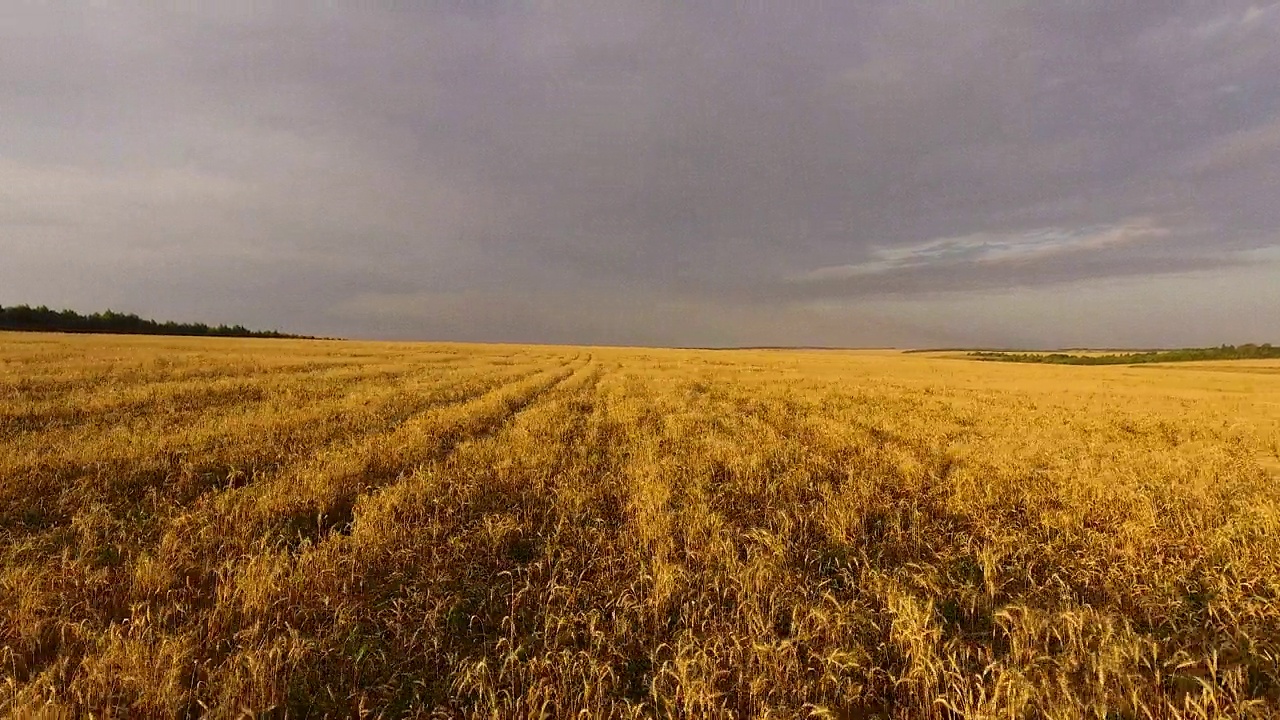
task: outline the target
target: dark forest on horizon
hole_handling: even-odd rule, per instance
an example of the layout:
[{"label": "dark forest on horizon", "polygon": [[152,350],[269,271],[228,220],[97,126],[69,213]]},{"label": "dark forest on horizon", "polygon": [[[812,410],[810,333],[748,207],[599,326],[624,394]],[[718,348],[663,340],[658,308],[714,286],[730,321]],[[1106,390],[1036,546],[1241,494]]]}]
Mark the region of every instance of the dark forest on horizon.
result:
[{"label": "dark forest on horizon", "polygon": [[265,331],[250,330],[241,325],[222,325],[212,326],[202,323],[159,322],[142,318],[135,314],[117,312],[110,310],[84,315],[72,310],[53,310],[44,306],[17,305],[8,307],[0,306],[0,330],[44,332],[100,333],[262,338],[308,338],[309,336],[287,334],[275,330]]}]

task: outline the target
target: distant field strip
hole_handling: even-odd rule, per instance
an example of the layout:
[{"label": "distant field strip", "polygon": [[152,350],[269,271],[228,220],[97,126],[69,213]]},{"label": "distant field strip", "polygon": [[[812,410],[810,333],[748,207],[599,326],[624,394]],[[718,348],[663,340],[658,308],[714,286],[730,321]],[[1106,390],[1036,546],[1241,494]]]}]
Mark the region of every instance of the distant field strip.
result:
[{"label": "distant field strip", "polygon": [[0,334],[0,713],[17,716],[286,717],[1272,718],[1280,715],[1280,481],[1280,376],[1216,363],[1144,369],[966,362],[915,354],[759,350],[707,351]]}]

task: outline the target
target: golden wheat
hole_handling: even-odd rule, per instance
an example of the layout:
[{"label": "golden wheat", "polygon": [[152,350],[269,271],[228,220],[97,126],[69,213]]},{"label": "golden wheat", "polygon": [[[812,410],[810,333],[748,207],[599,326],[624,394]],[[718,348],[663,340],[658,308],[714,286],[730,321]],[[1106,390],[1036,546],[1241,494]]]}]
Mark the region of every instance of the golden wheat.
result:
[{"label": "golden wheat", "polygon": [[1129,367],[1021,366],[882,352],[703,351],[26,335],[0,334],[0,713],[57,717],[392,717],[1265,718],[1280,714],[1280,363],[1245,362]]}]

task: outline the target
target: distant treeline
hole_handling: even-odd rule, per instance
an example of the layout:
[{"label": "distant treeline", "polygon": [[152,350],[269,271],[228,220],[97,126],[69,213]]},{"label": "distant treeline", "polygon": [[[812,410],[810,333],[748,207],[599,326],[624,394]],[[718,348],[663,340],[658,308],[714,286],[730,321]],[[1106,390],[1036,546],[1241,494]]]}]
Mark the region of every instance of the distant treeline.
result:
[{"label": "distant treeline", "polygon": [[1025,353],[982,351],[969,352],[968,356],[979,360],[1007,362],[1078,365],[1109,365],[1247,359],[1271,359],[1280,358],[1280,347],[1274,347],[1270,344],[1246,344],[1238,346],[1224,345],[1218,347],[1147,351],[1088,356],[1063,353]]},{"label": "distant treeline", "polygon": [[44,306],[34,307],[26,305],[7,307],[0,306],[0,330],[23,331],[104,333],[267,338],[303,338],[308,336],[289,335],[275,331],[252,331],[240,325],[230,326],[225,325],[211,326],[201,323],[158,322],[141,318],[134,314],[121,313],[109,310],[88,315],[83,315],[71,310],[56,311]]}]

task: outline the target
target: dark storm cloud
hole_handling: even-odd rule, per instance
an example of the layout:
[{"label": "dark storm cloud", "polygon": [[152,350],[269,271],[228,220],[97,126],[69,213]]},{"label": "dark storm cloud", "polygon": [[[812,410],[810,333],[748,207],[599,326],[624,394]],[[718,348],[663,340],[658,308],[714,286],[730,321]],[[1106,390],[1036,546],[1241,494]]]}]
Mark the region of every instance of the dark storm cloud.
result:
[{"label": "dark storm cloud", "polygon": [[370,8],[230,2],[208,12],[159,12],[113,2],[73,8],[16,3],[0,13],[0,301],[123,307],[156,315],[235,321],[347,335],[702,344],[931,342],[964,334],[853,305],[835,316],[819,302],[1054,285],[1108,277],[1138,279],[1257,265],[1256,249],[1280,244],[1280,72],[1280,4],[1248,3],[906,2],[795,4],[492,2],[399,3]]}]

